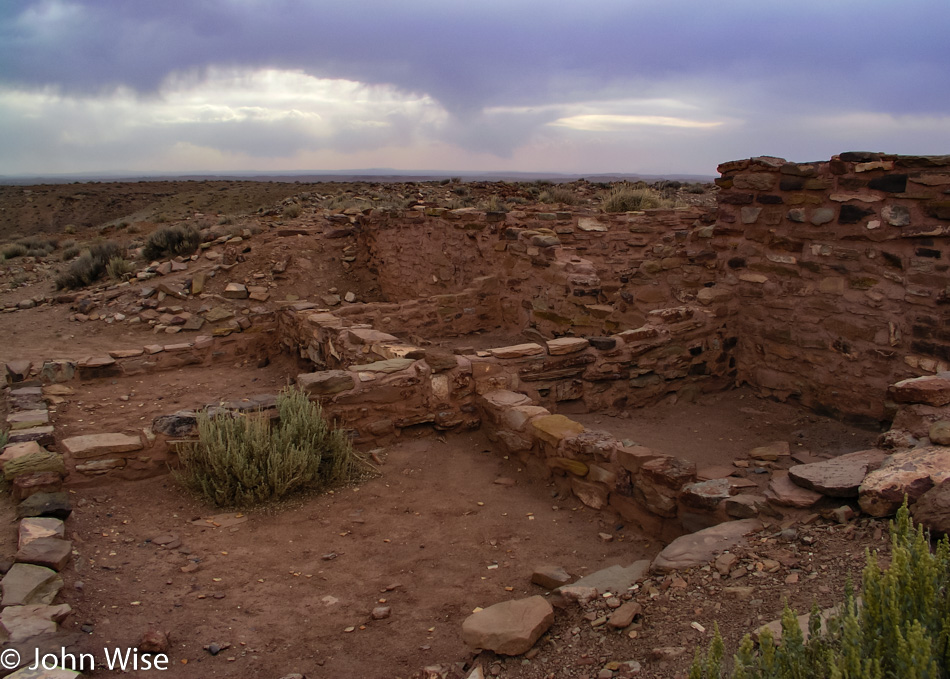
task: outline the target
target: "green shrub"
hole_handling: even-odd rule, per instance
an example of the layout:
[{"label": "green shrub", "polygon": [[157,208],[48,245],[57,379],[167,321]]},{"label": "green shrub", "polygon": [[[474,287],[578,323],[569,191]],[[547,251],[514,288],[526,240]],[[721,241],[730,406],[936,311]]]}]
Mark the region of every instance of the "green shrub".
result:
[{"label": "green shrub", "polygon": [[0,431],[0,449],[1,449],[7,444],[8,438],[8,432],[4,431]]},{"label": "green shrub", "polygon": [[124,253],[122,248],[115,243],[108,242],[93,245],[70,264],[66,271],[56,278],[55,283],[57,289],[76,289],[89,285],[98,280],[106,273],[109,262],[114,258],[121,258]]},{"label": "green shrub", "polygon": [[182,469],[177,473],[181,482],[219,507],[242,507],[278,499],[297,491],[330,487],[353,479],[358,471],[358,461],[344,432],[329,427],[318,404],[313,403],[299,389],[287,388],[277,398],[278,422],[272,424],[260,413],[243,416],[229,413],[201,414],[198,420],[198,441],[186,447],[181,454]]},{"label": "green shrub", "polygon": [[625,186],[620,186],[612,189],[603,199],[603,210],[608,213],[615,213],[667,207],[672,207],[672,201],[662,198],[657,191],[647,188],[632,188]]},{"label": "green shrub", "polygon": [[72,245],[64,248],[62,251],[60,256],[62,261],[66,262],[71,260],[77,257],[81,253],[79,246]]},{"label": "green shrub", "polygon": [[109,278],[118,281],[124,280],[127,274],[129,274],[132,270],[132,264],[122,257],[117,256],[110,259],[107,263],[106,272]]},{"label": "green shrub", "polygon": [[295,203],[290,204],[285,206],[283,212],[284,216],[293,219],[299,217],[301,213],[301,209],[300,205]]},{"label": "green shrub", "polygon": [[[891,557],[888,568],[880,568],[877,554],[868,553],[862,578],[863,592],[860,605],[849,584],[840,614],[829,618],[823,628],[817,607],[813,607],[810,619],[808,640],[804,639],[795,614],[786,606],[782,619],[782,642],[776,646],[767,631],[760,635],[758,653],[749,635],[744,638],[734,659],[731,679],[881,679],[885,677],[931,679],[947,677],[950,670],[950,541],[944,536],[932,552],[929,535],[919,526],[914,528],[906,502],[890,525]],[[716,659],[722,657],[722,642],[717,629],[713,642],[705,657],[698,651],[689,675],[690,679],[720,679],[723,673]]]},{"label": "green shrub", "polygon": [[510,210],[503,200],[496,195],[491,195],[488,199],[481,204],[481,209],[487,212],[507,212]]},{"label": "green shrub", "polygon": [[190,255],[196,251],[201,241],[200,233],[194,228],[189,226],[177,225],[158,229],[149,236],[143,250],[143,257],[149,261],[169,257]]}]

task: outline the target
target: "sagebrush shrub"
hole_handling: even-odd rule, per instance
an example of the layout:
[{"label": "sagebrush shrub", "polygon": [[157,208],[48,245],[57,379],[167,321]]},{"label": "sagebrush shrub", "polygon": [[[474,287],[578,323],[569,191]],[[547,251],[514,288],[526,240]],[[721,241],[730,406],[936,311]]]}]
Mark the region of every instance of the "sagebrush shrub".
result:
[{"label": "sagebrush shrub", "polygon": [[191,255],[197,250],[201,242],[201,237],[195,227],[176,225],[168,227],[163,227],[153,232],[148,238],[143,249],[143,257],[149,261],[170,257]]},{"label": "sagebrush shrub", "polygon": [[613,189],[603,198],[603,210],[608,213],[615,213],[667,207],[672,206],[672,201],[664,198],[655,190],[648,188],[633,188],[622,186]]},{"label": "sagebrush shrub", "polygon": [[[950,541],[944,536],[932,551],[930,538],[920,525],[914,528],[906,502],[890,525],[891,559],[887,568],[880,568],[877,554],[868,552],[862,577],[863,591],[859,602],[849,584],[840,614],[831,616],[823,625],[817,607],[813,607],[810,618],[808,640],[804,639],[795,614],[786,606],[782,619],[782,641],[776,645],[767,629],[760,635],[758,652],[748,634],[742,641],[733,661],[731,679],[881,679],[893,677],[903,679],[939,679],[947,677],[950,670]],[[689,675],[690,679],[721,679],[722,641],[717,628],[713,642],[705,657],[698,651]]]},{"label": "sagebrush shrub", "polygon": [[65,271],[55,279],[56,289],[76,289],[89,285],[98,280],[106,273],[109,262],[115,258],[122,258],[125,249],[112,242],[107,242],[93,245],[72,262]]},{"label": "sagebrush shrub", "polygon": [[570,190],[560,186],[547,189],[541,192],[538,197],[539,202],[544,203],[554,203],[566,205],[575,205],[577,202],[577,196]]},{"label": "sagebrush shrub", "polygon": [[244,507],[282,498],[296,491],[331,487],[352,479],[358,471],[359,462],[345,433],[328,425],[319,406],[298,389],[288,388],[279,394],[277,400],[278,422],[271,423],[262,413],[242,415],[225,412],[209,415],[203,412],[198,419],[198,440],[184,447],[180,457],[182,468],[177,474],[182,483],[219,507]]}]

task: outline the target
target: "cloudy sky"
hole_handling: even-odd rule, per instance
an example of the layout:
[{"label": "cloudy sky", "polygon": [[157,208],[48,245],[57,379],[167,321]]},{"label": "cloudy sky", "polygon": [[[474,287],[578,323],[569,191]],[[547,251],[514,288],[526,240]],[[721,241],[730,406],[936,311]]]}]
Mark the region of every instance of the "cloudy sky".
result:
[{"label": "cloudy sky", "polygon": [[877,150],[900,153],[950,154],[950,0],[584,0],[69,0],[0,0],[0,175],[114,171],[155,172],[341,170],[363,168],[418,170],[512,170],[590,173],[619,172],[714,174],[718,162],[757,155],[776,155],[799,161],[826,159],[843,150]]}]

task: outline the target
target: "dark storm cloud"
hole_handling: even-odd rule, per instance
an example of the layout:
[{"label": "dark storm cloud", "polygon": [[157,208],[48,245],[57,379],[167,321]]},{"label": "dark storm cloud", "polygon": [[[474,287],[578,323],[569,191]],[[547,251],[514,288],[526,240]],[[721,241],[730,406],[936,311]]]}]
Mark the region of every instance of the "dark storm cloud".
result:
[{"label": "dark storm cloud", "polygon": [[428,93],[455,115],[472,114],[488,106],[540,104],[587,96],[612,88],[641,96],[666,82],[698,77],[711,82],[756,82],[760,93],[740,105],[753,110],[781,108],[864,109],[900,113],[946,111],[950,98],[950,44],[943,36],[950,19],[950,2],[804,1],[800,3],[606,0],[586,3],[508,2],[393,1],[307,2],[296,0],[74,0],[6,0],[0,8],[0,82],[22,87],[53,85],[67,92],[94,93],[125,85],[145,94],[156,91],[168,74],[231,66],[300,69],[319,78],[346,78],[368,83],[390,83],[408,91]]}]

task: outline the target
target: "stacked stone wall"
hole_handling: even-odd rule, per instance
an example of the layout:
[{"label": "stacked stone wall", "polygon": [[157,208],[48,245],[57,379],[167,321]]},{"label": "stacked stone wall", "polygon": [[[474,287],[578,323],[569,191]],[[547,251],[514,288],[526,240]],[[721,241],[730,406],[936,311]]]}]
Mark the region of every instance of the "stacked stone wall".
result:
[{"label": "stacked stone wall", "polygon": [[950,157],[918,157],[846,152],[825,163],[790,163],[778,158],[757,158],[721,164],[719,209],[712,243],[719,256],[718,284],[740,302],[734,329],[739,339],[737,348],[738,378],[768,395],[796,398],[810,408],[882,421],[891,417],[884,398],[888,386],[899,379],[947,370],[950,360],[950,195]]}]

